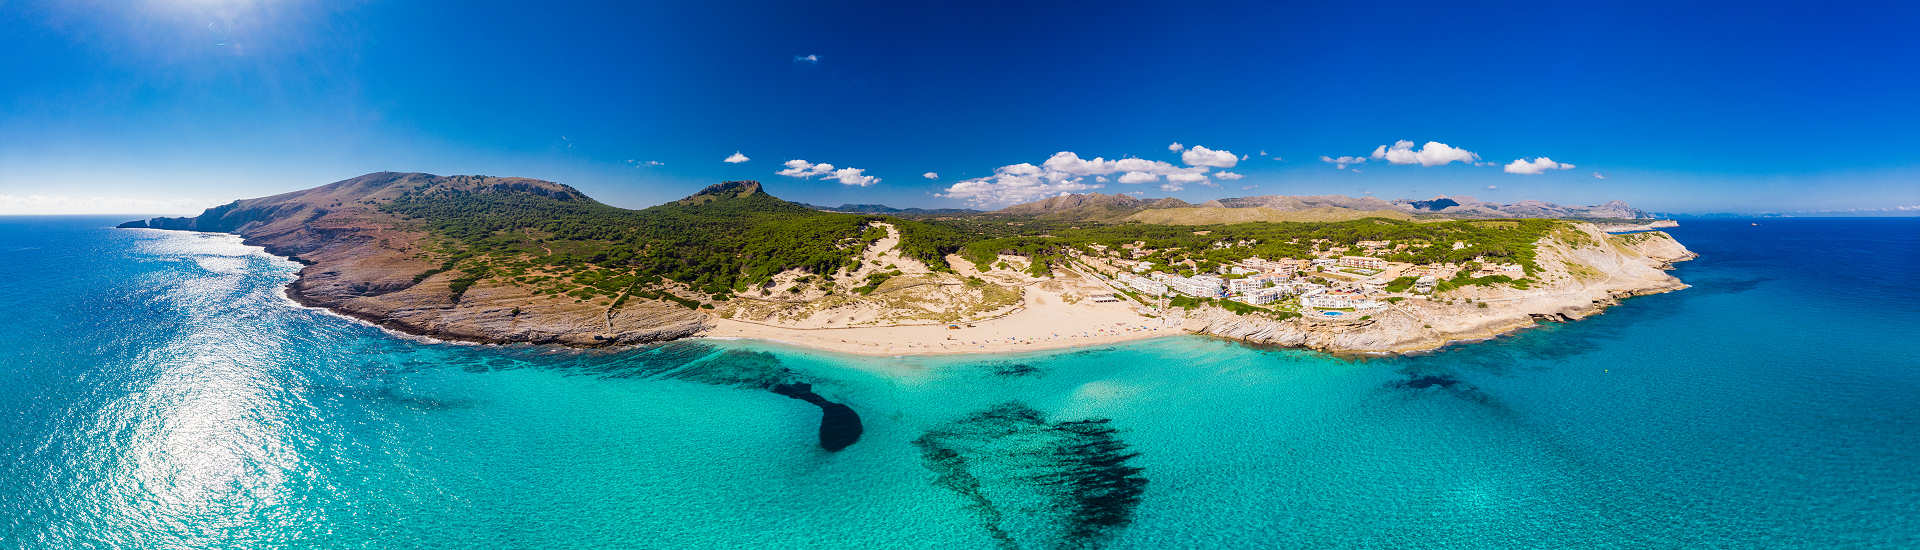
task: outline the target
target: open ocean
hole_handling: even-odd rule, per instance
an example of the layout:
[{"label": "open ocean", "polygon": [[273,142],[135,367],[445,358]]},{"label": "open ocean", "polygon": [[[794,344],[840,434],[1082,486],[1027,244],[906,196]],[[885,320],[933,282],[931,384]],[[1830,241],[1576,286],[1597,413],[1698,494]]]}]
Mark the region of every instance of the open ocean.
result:
[{"label": "open ocean", "polygon": [[[1920,548],[1920,219],[1686,221],[1670,233],[1702,256],[1675,271],[1693,289],[1630,300],[1600,316],[1417,357],[1355,361],[1186,336],[1068,352],[934,358],[855,358],[747,342],[698,340],[622,352],[579,352],[421,343],[289,303],[280,293],[298,267],[220,235],[109,229],[119,218],[0,218],[0,548],[736,548],[740,547],[1019,548],[1349,547]],[[853,407],[866,427],[861,440],[838,453],[818,447],[819,408],[742,382],[764,375],[810,382],[823,397]]]}]

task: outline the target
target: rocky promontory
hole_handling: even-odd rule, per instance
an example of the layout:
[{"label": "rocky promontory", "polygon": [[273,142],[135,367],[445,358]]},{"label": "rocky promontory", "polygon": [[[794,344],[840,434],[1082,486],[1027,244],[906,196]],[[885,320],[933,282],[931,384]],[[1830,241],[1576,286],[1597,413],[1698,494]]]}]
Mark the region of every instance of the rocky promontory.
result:
[{"label": "rocky promontory", "polygon": [[1433,350],[1454,342],[1487,339],[1546,322],[1573,321],[1597,314],[1627,297],[1668,292],[1688,287],[1666,271],[1674,263],[1697,257],[1669,235],[1658,231],[1613,235],[1590,223],[1575,223],[1572,231],[1557,233],[1536,244],[1541,271],[1526,288],[1501,285],[1463,287],[1438,296],[1399,301],[1369,315],[1324,319],[1301,317],[1280,320],[1254,315],[1241,315],[1216,307],[1203,307],[1187,313],[1187,328],[1193,332],[1263,344],[1312,349],[1341,354],[1406,353]]},{"label": "rocky promontory", "polygon": [[537,294],[524,287],[482,280],[455,292],[459,272],[443,270],[429,250],[436,243],[425,226],[382,210],[380,206],[404,195],[442,191],[462,193],[523,193],[564,200],[587,201],[585,195],[565,185],[533,179],[380,172],[297,192],[237,201],[211,209],[196,217],[156,218],[125,223],[121,227],[234,233],[246,242],[305,265],[285,293],[300,304],[323,308],[408,334],[459,341],[600,346],[664,341],[697,334],[707,326],[705,315],[676,305],[634,299],[613,308],[560,295]]}]

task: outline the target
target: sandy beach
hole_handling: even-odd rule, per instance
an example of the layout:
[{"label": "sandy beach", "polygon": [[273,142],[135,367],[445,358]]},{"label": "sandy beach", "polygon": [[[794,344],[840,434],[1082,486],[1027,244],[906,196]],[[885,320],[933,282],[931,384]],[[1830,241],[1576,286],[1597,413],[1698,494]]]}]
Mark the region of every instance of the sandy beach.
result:
[{"label": "sandy beach", "polygon": [[1188,333],[1179,325],[1136,314],[1128,303],[1064,302],[1057,294],[1036,292],[1027,295],[1024,309],[996,319],[963,324],[832,328],[792,328],[728,319],[715,319],[713,328],[701,334],[706,337],[758,339],[842,353],[875,356],[1018,352],[1099,345]]}]

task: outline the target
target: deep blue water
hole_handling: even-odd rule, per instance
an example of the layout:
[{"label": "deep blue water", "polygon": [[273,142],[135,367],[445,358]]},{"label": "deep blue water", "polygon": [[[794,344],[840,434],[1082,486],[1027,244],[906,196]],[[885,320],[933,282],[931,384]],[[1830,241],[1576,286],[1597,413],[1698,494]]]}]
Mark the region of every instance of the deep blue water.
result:
[{"label": "deep blue water", "polygon": [[[1920,235],[1917,220],[1695,221],[1670,232],[1703,256],[1675,271],[1693,289],[1636,299],[1595,318],[1418,357],[1354,361],[1192,337],[1034,355],[888,359],[844,357],[744,342],[699,341],[611,354],[418,343],[286,303],[279,291],[297,267],[215,235],[107,229],[107,218],[0,218],[0,535],[0,548],[904,547],[1617,547],[1920,548]],[[812,382],[819,394],[858,410],[867,432],[854,446],[833,454],[817,447],[818,408],[743,383],[766,373]]]}]

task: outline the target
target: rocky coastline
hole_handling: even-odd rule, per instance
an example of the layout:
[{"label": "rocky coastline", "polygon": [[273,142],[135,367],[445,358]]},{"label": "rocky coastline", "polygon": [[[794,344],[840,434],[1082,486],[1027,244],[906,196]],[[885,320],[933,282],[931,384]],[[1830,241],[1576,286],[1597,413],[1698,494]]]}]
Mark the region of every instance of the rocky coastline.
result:
[{"label": "rocky coastline", "polygon": [[1676,263],[1698,257],[1669,235],[1659,231],[1611,236],[1596,225],[1580,224],[1580,236],[1544,239],[1540,244],[1541,283],[1523,289],[1504,286],[1472,287],[1452,291],[1445,300],[1408,300],[1390,305],[1386,310],[1359,318],[1333,321],[1299,317],[1281,320],[1254,315],[1239,315],[1217,307],[1196,308],[1185,317],[1188,331],[1258,344],[1315,350],[1340,355],[1368,356],[1430,352],[1453,344],[1491,339],[1548,322],[1572,322],[1596,315],[1630,297],[1672,292],[1688,286],[1667,272]]}]

